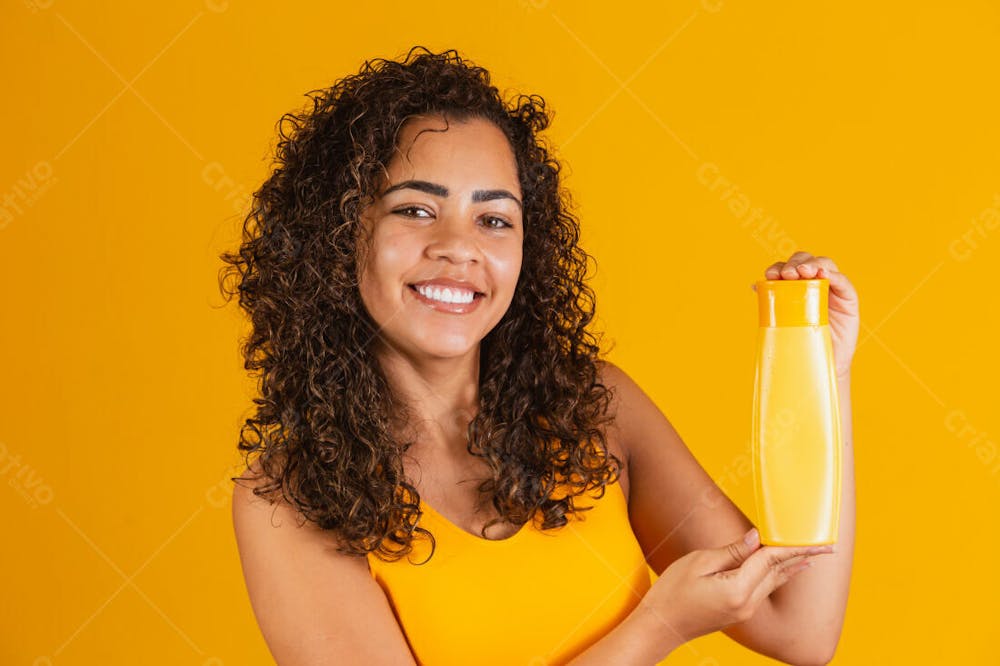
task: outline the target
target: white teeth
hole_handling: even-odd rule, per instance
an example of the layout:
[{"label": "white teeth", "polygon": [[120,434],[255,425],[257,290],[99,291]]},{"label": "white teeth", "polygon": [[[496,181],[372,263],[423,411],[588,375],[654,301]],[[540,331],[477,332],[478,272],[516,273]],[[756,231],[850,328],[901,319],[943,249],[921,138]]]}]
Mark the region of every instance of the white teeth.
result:
[{"label": "white teeth", "polygon": [[474,292],[468,290],[444,288],[444,289],[421,286],[417,286],[417,290],[426,297],[439,301],[449,303],[469,303],[473,301],[474,297]]}]

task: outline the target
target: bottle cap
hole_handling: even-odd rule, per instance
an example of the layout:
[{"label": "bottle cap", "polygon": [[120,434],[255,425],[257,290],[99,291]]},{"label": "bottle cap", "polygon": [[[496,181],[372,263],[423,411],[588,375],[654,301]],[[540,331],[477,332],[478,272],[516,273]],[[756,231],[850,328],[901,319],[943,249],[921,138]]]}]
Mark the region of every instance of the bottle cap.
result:
[{"label": "bottle cap", "polygon": [[758,297],[760,326],[803,326],[828,324],[828,312],[829,280],[825,278],[803,279],[791,279],[761,280],[756,282],[756,290]]}]

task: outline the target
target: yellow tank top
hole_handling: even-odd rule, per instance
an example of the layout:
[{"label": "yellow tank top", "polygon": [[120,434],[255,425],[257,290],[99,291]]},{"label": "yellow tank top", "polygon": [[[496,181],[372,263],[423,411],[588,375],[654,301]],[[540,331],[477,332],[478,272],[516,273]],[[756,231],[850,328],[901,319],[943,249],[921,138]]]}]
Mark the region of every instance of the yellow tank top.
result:
[{"label": "yellow tank top", "polygon": [[396,562],[385,562],[368,553],[370,573],[386,594],[418,664],[433,666],[467,665],[540,666],[564,664],[613,629],[634,609],[651,585],[651,572],[630,526],[626,499],[619,483],[607,485],[603,496],[597,500],[595,490],[574,499],[575,506],[594,506],[560,528],[542,531],[531,520],[507,540],[488,540],[459,528],[420,499],[422,514],[418,525],[433,533],[437,547],[429,561],[430,543],[426,536],[413,539],[414,552]]}]

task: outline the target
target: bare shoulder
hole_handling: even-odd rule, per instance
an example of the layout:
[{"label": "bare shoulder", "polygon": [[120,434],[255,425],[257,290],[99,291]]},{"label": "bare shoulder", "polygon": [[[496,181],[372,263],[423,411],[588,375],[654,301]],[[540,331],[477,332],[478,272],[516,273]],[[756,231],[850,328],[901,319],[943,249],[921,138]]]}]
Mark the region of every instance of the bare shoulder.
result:
[{"label": "bare shoulder", "polygon": [[611,389],[613,394],[612,407],[618,417],[617,411],[629,404],[634,397],[634,392],[640,389],[624,369],[610,361],[602,359],[598,361],[598,372],[601,382]]},{"label": "bare shoulder", "polygon": [[601,381],[612,390],[612,398],[610,410],[614,415],[614,429],[619,445],[632,460],[636,457],[637,433],[646,432],[657,421],[666,421],[665,416],[657,409],[649,396],[627,372],[619,366],[609,361],[601,360],[599,364]]},{"label": "bare shoulder", "polygon": [[271,548],[295,547],[301,549],[311,549],[334,564],[337,569],[357,576],[361,573],[370,576],[367,560],[363,557],[347,555],[338,551],[336,534],[332,531],[322,529],[314,523],[306,520],[296,508],[284,500],[273,501],[255,494],[252,490],[262,485],[259,465],[255,462],[244,473],[234,488],[232,510],[234,526],[238,538],[242,536],[251,539],[269,539]]},{"label": "bare shoulder", "polygon": [[272,655],[280,666],[317,665],[351,662],[383,664],[414,664],[413,656],[383,590],[370,574],[366,558],[339,552],[337,535],[305,520],[293,506],[283,501],[271,502],[252,493],[259,482],[259,470],[251,466],[233,488],[232,518],[242,569],[253,612]]},{"label": "bare shoulder", "polygon": [[598,363],[599,381],[611,390],[611,401],[609,407],[609,413],[614,417],[607,427],[606,434],[609,450],[623,461],[623,467],[620,484],[627,500],[630,496],[630,474],[632,463],[625,431],[628,427],[627,419],[622,419],[623,407],[630,401],[629,397],[635,385],[625,372],[619,367],[609,361],[601,359]]},{"label": "bare shoulder", "polygon": [[619,366],[609,361],[603,359],[598,361],[598,374],[600,382],[611,390],[611,399],[609,410],[613,416],[612,429],[616,436],[616,442],[628,455],[627,442],[622,435],[629,429],[628,414],[630,408],[634,403],[637,391],[642,392],[629,375]]}]

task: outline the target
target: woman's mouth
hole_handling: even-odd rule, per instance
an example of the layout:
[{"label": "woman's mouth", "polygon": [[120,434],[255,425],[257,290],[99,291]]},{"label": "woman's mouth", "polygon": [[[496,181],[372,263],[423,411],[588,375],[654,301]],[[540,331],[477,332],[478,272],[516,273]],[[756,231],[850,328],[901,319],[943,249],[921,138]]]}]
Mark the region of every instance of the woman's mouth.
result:
[{"label": "woman's mouth", "polygon": [[474,311],[485,297],[482,293],[464,289],[417,286],[409,284],[408,288],[420,303],[440,312],[455,314],[464,314]]}]

